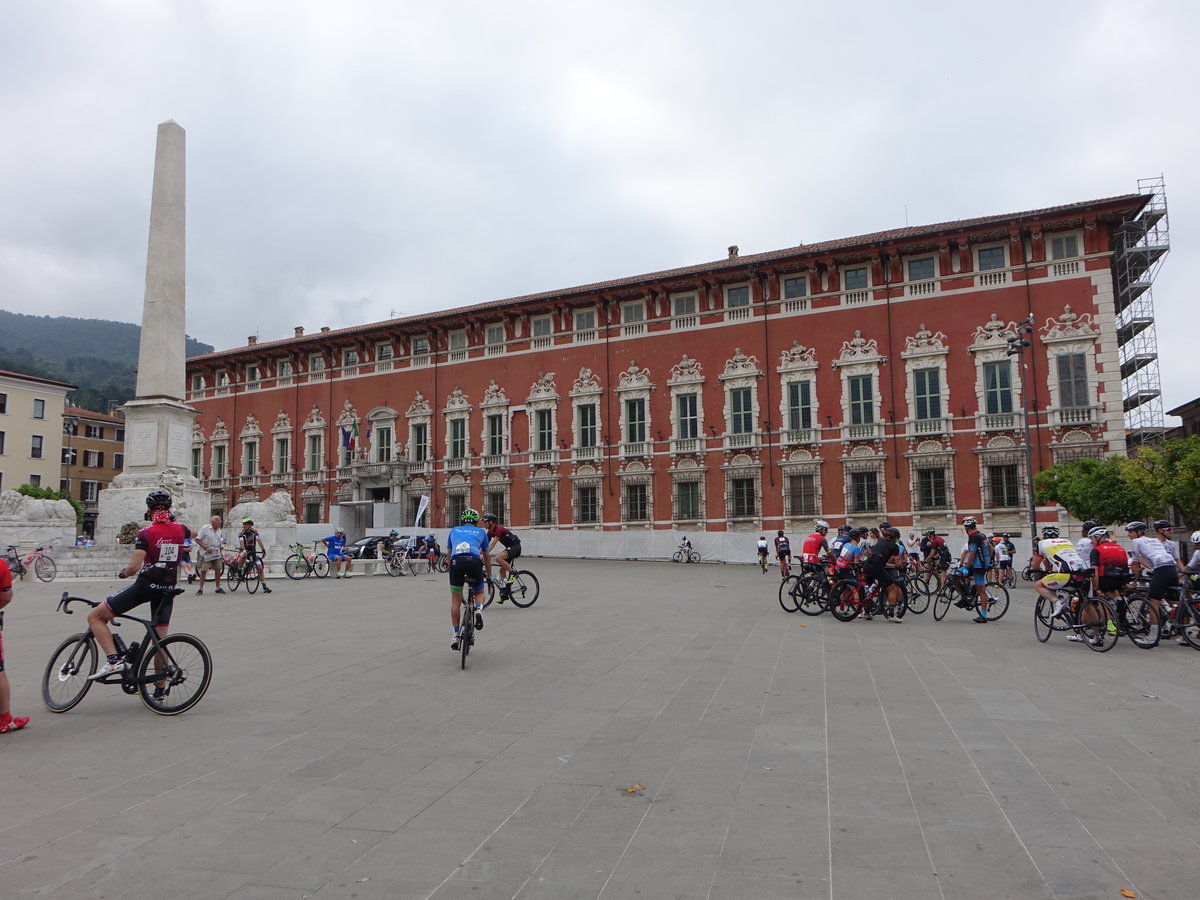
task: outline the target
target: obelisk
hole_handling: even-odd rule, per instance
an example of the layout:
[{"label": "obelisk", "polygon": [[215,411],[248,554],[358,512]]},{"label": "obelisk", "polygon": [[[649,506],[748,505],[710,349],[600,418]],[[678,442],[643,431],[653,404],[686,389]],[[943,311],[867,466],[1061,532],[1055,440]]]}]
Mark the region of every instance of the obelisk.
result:
[{"label": "obelisk", "polygon": [[172,492],[177,518],[197,529],[209,519],[210,500],[189,468],[195,410],[185,403],[185,131],[172,120],[158,125],[136,390],[136,398],[123,406],[126,421],[124,469],[100,495],[96,535],[98,544],[112,543],[123,524],[143,521],[146,494],[159,486]]}]

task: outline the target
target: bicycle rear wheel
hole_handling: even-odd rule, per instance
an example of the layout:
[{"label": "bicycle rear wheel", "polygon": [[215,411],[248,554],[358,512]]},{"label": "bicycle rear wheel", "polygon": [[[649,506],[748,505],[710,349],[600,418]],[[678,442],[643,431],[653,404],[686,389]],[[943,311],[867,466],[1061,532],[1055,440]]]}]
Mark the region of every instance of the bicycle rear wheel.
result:
[{"label": "bicycle rear wheel", "polygon": [[405,574],[404,569],[404,561],[402,555],[393,552],[386,560],[386,568],[389,575],[395,577],[403,576]]},{"label": "bicycle rear wheel", "polygon": [[820,615],[828,609],[830,585],[824,575],[801,579],[800,586],[800,595],[798,599],[798,610],[806,615],[813,616]]},{"label": "bicycle rear wheel", "polygon": [[1084,639],[1084,643],[1092,650],[1098,652],[1106,652],[1116,645],[1118,638],[1118,630],[1110,608],[1105,601],[1092,598],[1080,601],[1077,619],[1079,627],[1078,631]]},{"label": "bicycle rear wheel", "polygon": [[242,582],[243,576],[242,568],[237,565],[233,565],[226,568],[226,584],[230,591],[236,592]]},{"label": "bicycle rear wheel", "polygon": [[1147,599],[1140,598],[1126,603],[1125,614],[1125,633],[1133,644],[1142,649],[1151,649],[1158,645],[1161,636],[1160,619],[1159,613]]},{"label": "bicycle rear wheel", "polygon": [[62,641],[51,657],[44,672],[42,690],[44,704],[48,710],[58,713],[70,710],[80,702],[91,687],[92,682],[86,679],[97,670],[99,654],[94,640],[89,632],[74,635]]},{"label": "bicycle rear wheel", "polygon": [[701,554],[697,551],[693,550],[688,552],[688,563],[699,563],[701,560]]},{"label": "bicycle rear wheel", "polygon": [[474,606],[470,603],[463,605],[462,614],[462,621],[459,634],[460,642],[461,668],[465,670],[467,660],[474,638]]},{"label": "bicycle rear wheel", "polygon": [[310,575],[311,569],[307,561],[299,554],[291,554],[285,561],[285,574],[290,578],[294,580],[300,580]]},{"label": "bicycle rear wheel", "polygon": [[934,589],[931,588],[931,582],[936,585],[936,579],[927,573],[922,573],[911,579],[907,585],[908,611],[919,615],[927,611]]},{"label": "bicycle rear wheel", "polygon": [[[140,695],[144,704],[156,714],[167,716],[180,714],[193,707],[204,695],[211,681],[212,673],[211,657],[206,646],[196,637],[181,633],[166,636],[159,641],[160,652],[155,652],[152,643],[145,647],[138,669]],[[161,693],[159,683],[142,681],[150,674],[151,670],[162,675]],[[165,657],[163,669],[158,668],[160,655]]]},{"label": "bicycle rear wheel", "polygon": [[1010,598],[1007,588],[997,584],[987,585],[988,595],[991,601],[988,611],[988,618],[992,621],[997,621],[1003,617],[1009,608]]},{"label": "bicycle rear wheel", "polygon": [[330,569],[330,560],[326,554],[321,553],[314,556],[313,563],[313,568],[315,573],[318,578],[324,578],[328,576]]},{"label": "bicycle rear wheel", "polygon": [[507,586],[509,590],[509,598],[513,604],[519,608],[528,608],[536,602],[540,594],[540,584],[536,575],[528,570],[517,570],[513,572],[514,580]]},{"label": "bicycle rear wheel", "polygon": [[1047,642],[1052,633],[1059,629],[1055,627],[1056,618],[1052,615],[1055,603],[1039,594],[1035,608],[1035,635],[1039,642]]},{"label": "bicycle rear wheel", "polygon": [[955,591],[948,583],[939,589],[933,599],[933,620],[938,621],[943,620],[952,602]]},{"label": "bicycle rear wheel", "polygon": [[1181,636],[1192,648],[1200,650],[1200,600],[1185,593],[1180,602],[1181,606],[1178,611],[1177,626]]},{"label": "bicycle rear wheel", "polygon": [[53,581],[56,575],[56,565],[53,559],[43,556],[35,559],[33,566],[37,578],[44,582],[49,582]]},{"label": "bicycle rear wheel", "polygon": [[672,556],[671,561],[674,563],[682,563],[684,558],[683,552],[676,550]]},{"label": "bicycle rear wheel", "polygon": [[788,613],[795,613],[799,607],[799,593],[802,588],[799,576],[791,576],[782,580],[779,587],[779,602],[782,609]]}]

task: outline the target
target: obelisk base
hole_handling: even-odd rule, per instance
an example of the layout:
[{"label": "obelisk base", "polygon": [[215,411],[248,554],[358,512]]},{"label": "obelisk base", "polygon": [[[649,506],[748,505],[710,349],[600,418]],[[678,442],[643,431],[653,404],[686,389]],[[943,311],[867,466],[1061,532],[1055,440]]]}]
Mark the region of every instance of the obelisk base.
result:
[{"label": "obelisk base", "polygon": [[124,405],[125,419],[125,463],[123,473],[115,477],[108,488],[100,491],[95,538],[100,546],[114,544],[121,528],[131,521],[142,527],[145,523],[145,497],[155,489],[166,489],[173,497],[172,509],[178,521],[196,531],[210,520],[211,496],[190,473],[190,462],[193,426],[196,411],[184,403],[168,400],[133,400]]}]

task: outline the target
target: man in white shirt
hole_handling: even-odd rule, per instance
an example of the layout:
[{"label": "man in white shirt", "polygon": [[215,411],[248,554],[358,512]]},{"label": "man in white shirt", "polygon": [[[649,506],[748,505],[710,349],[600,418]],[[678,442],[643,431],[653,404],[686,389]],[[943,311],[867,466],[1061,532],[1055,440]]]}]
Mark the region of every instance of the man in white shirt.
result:
[{"label": "man in white shirt", "polygon": [[220,515],[213,515],[209,523],[202,527],[193,541],[199,556],[197,568],[201,581],[196,595],[202,595],[207,574],[211,568],[217,594],[225,594],[221,586],[221,578],[223,567],[222,551],[225,539],[221,530],[222,522]]},{"label": "man in white shirt", "polygon": [[1169,541],[1171,525],[1163,519],[1153,523],[1158,537],[1147,537],[1148,526],[1143,522],[1133,522],[1126,525],[1125,530],[1131,538],[1131,551],[1134,574],[1140,574],[1143,567],[1150,569],[1150,580],[1147,590],[1147,598],[1159,614],[1159,622],[1163,617],[1160,610],[1161,601],[1165,599],[1168,588],[1179,586],[1180,561],[1171,551],[1179,552],[1172,542],[1169,550],[1163,539],[1164,535]]}]

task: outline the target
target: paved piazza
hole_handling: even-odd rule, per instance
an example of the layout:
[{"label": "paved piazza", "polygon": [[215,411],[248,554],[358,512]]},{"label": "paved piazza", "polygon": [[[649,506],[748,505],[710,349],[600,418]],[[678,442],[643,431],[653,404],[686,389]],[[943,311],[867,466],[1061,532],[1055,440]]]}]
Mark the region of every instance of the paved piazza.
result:
[{"label": "paved piazza", "polygon": [[115,580],[18,584],[4,634],[16,712],[34,717],[28,730],[0,737],[4,773],[0,823],[0,896],[7,898],[521,898],[852,898],[1121,898],[1123,889],[1147,900],[1200,897],[1200,653],[1170,644],[1146,653],[1126,641],[1102,655],[1055,636],[1047,646],[1034,640],[1031,589],[1019,588],[1005,620],[984,627],[956,609],[940,624],[927,613],[898,625],[784,614],[776,601],[777,576],[745,566],[531,559],[544,590],[533,609],[492,608],[465,673],[449,647],[446,576],[275,581],[273,595],[184,596],[177,602],[174,629],[199,634],[214,652],[214,684],[195,710],[175,718],[158,717],[113,687],[96,686],[74,711],[54,716],[40,705],[41,672],[55,643],[85,623],[53,611],[62,590],[99,599]]}]

